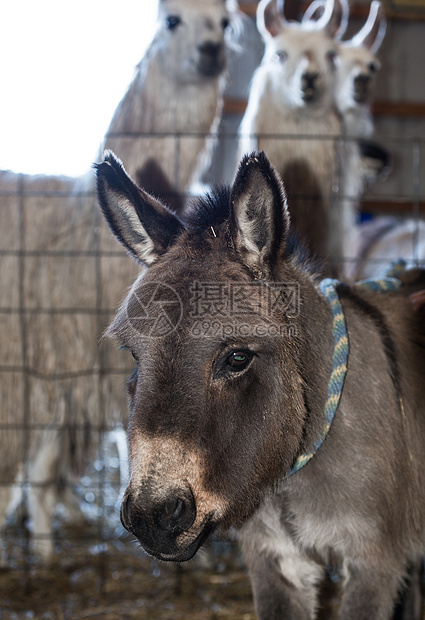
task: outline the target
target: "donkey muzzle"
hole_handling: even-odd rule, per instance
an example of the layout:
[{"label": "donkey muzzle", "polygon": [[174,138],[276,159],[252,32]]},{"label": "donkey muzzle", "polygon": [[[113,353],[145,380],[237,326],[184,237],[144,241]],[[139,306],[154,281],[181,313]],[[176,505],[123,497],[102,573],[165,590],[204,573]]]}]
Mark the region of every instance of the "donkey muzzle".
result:
[{"label": "donkey muzzle", "polygon": [[161,502],[153,502],[140,496],[135,499],[131,493],[126,494],[123,500],[121,508],[121,521],[124,527],[137,538],[145,550],[151,555],[159,559],[180,562],[190,560],[213,529],[209,523],[204,523],[198,535],[193,539],[188,532],[196,520],[196,504],[192,492],[188,491],[176,491]]}]

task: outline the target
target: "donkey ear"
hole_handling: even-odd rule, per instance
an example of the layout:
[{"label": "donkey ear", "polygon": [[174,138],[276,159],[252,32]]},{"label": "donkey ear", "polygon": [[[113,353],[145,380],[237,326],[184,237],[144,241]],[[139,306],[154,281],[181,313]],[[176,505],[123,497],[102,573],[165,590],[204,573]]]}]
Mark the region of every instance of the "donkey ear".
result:
[{"label": "donkey ear", "polygon": [[257,278],[267,277],[272,273],[276,260],[284,248],[289,225],[289,217],[286,201],[286,194],[281,180],[263,152],[248,154],[241,162],[232,188],[231,199],[230,232],[236,250]]},{"label": "donkey ear", "polygon": [[99,202],[105,218],[114,234],[136,260],[147,265],[154,263],[166,250],[181,231],[183,227],[178,218],[151,195],[137,187],[128,175],[119,159],[110,151],[105,151],[103,162],[94,166],[97,174],[97,193]]},{"label": "donkey ear", "polygon": [[261,0],[257,9],[257,28],[265,41],[268,38],[277,36],[283,28],[283,23],[277,5],[277,0]]},{"label": "donkey ear", "polygon": [[372,54],[376,54],[380,47],[384,38],[386,30],[386,19],[382,3],[378,0],[374,0],[371,4],[368,18],[363,28],[351,39],[351,45],[356,46],[363,46],[369,49]]}]

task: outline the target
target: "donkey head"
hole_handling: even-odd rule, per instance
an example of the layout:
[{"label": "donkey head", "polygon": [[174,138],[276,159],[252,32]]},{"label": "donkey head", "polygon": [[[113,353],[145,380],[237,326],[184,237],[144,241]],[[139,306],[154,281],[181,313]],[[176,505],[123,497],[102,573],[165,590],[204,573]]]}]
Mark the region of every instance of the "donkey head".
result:
[{"label": "donkey head", "polygon": [[323,14],[317,21],[310,20],[302,24],[295,22],[287,22],[283,15],[283,2],[279,4],[277,0],[261,0],[257,12],[257,26],[265,42],[266,50],[263,62],[270,66],[273,87],[279,90],[279,95],[293,107],[318,106],[327,107],[331,101],[336,45],[333,38],[340,22],[334,19],[339,12],[339,5],[332,0],[327,0]]},{"label": "donkey head", "polygon": [[222,73],[226,65],[226,40],[232,15],[232,0],[204,0],[200,3],[196,0],[159,0],[158,29],[156,36],[158,44],[158,53],[168,73],[175,78],[186,81],[192,79],[215,77]]},{"label": "donkey head", "polygon": [[191,558],[211,531],[220,525],[241,524],[255,509],[264,493],[291,466],[301,441],[306,413],[299,360],[299,348],[285,329],[290,321],[278,282],[294,282],[293,263],[285,260],[288,217],[283,185],[263,153],[244,158],[231,190],[223,190],[199,203],[184,224],[152,197],[136,187],[111,152],[97,168],[99,202],[113,232],[134,258],[147,266],[135,283],[108,331],[132,352],[138,366],[127,383],[129,410],[130,481],[122,505],[122,523],[137,537],[148,552],[164,560],[182,561]]},{"label": "donkey head", "polygon": [[341,42],[338,47],[337,69],[335,79],[335,97],[338,109],[342,111],[370,103],[376,75],[380,67],[380,63],[375,56],[382,43],[386,29],[386,21],[381,1],[377,0],[372,1],[368,18],[362,29],[350,40]]}]

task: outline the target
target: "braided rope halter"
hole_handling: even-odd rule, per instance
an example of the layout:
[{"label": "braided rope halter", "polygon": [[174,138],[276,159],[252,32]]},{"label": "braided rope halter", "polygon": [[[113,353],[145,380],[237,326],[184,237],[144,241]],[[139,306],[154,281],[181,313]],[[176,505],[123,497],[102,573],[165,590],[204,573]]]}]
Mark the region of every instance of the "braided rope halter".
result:
[{"label": "braided rope halter", "polygon": [[[308,463],[322,445],[326,438],[330,429],[340,402],[341,397],[348,366],[349,342],[344,313],[337,291],[339,280],[327,278],[320,282],[319,289],[330,305],[332,314],[334,349],[331,374],[328,383],[327,396],[325,406],[325,423],[310,452],[306,452],[298,457],[286,477],[290,476],[298,471]],[[401,285],[401,281],[395,276],[400,274],[403,270],[404,265],[399,262],[392,265],[386,276],[382,278],[363,280],[356,283],[354,287],[360,287],[377,292],[397,291]]]}]

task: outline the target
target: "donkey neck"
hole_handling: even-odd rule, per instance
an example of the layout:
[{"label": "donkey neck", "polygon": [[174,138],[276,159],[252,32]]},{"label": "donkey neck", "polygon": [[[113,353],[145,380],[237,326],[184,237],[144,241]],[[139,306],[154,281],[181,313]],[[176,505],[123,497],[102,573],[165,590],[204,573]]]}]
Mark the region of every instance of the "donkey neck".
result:
[{"label": "donkey neck", "polygon": [[299,371],[302,377],[304,386],[304,398],[306,414],[305,429],[305,434],[293,467],[302,460],[303,456],[314,452],[318,439],[323,436],[323,430],[328,424],[326,417],[325,410],[328,394],[328,384],[332,371],[334,351],[333,319],[331,306],[320,290],[318,284],[313,282],[308,276],[300,279],[300,299],[299,332],[300,337],[299,346]]},{"label": "donkey neck", "polygon": [[321,427],[315,430],[313,437],[314,441],[313,446],[309,445],[307,450],[298,456],[287,476],[291,476],[307,464],[321,447],[327,436],[338,408],[344,384],[347,367],[349,345],[344,313],[337,291],[338,281],[327,278],[320,283],[319,287],[322,294],[329,304],[332,315],[332,328],[334,344],[333,349],[332,366],[327,385],[327,392],[326,399]]},{"label": "donkey neck", "polygon": [[[304,450],[298,457],[286,477],[290,476],[298,471],[310,461],[323,444],[330,430],[335,417],[338,413],[338,409],[342,394],[346,374],[348,370],[349,340],[344,311],[340,298],[340,290],[343,297],[351,294],[350,287],[335,280],[327,278],[320,283],[319,288],[323,297],[329,305],[331,312],[333,339],[332,367],[328,376],[326,401],[323,408],[322,416],[317,417],[318,411],[315,411],[316,417],[312,425],[312,431],[306,442]],[[377,279],[364,280],[357,283],[357,288],[376,292],[397,291],[402,284],[397,275],[404,270],[404,264],[395,263],[385,277]],[[392,349],[387,343],[392,339],[387,337],[386,350],[392,370],[393,381],[397,396],[401,400],[398,377],[398,373],[391,358]],[[387,334],[385,326],[381,326],[381,335],[385,339]],[[306,383],[312,380],[311,373],[308,379],[306,375]],[[309,352],[314,349],[309,344]],[[317,421],[321,418],[321,422]]]}]

